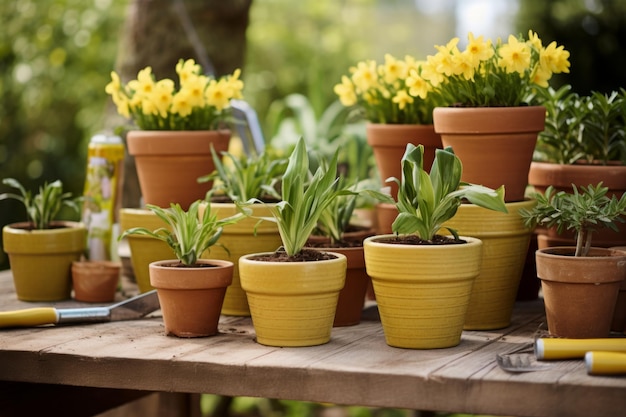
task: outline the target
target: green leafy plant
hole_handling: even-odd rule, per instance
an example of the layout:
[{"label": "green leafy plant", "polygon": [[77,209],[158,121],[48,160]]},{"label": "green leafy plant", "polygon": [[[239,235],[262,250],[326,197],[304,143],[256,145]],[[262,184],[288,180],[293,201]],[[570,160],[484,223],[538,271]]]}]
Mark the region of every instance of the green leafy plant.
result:
[{"label": "green leafy plant", "polygon": [[199,179],[200,182],[214,181],[210,196],[225,195],[232,201],[244,202],[254,198],[265,201],[272,200],[278,201],[281,197],[276,188],[287,167],[287,159],[278,157],[268,151],[250,156],[243,154],[239,157],[227,152],[222,152],[222,156],[230,161],[230,166],[223,162],[212,147],[213,160],[216,168],[214,172]]},{"label": "green leafy plant", "polygon": [[607,197],[608,188],[600,183],[596,185],[582,186],[579,191],[576,185],[572,185],[573,193],[562,191],[556,192],[552,185],[546,189],[545,194],[535,193],[537,203],[532,210],[520,210],[520,214],[524,220],[524,225],[530,228],[540,225],[548,227],[556,227],[559,234],[566,230],[574,230],[576,234],[576,249],[575,256],[587,256],[592,243],[593,232],[602,228],[609,228],[618,232],[616,222],[624,223],[622,216],[626,214],[626,193],[619,200],[615,195]]},{"label": "green leafy plant", "polygon": [[[305,142],[301,136],[290,156],[285,173],[282,178],[282,191],[281,201],[271,208],[272,217],[262,219],[276,222],[279,230],[284,249],[288,256],[294,256],[300,253],[304,247],[308,238],[316,227],[320,217],[329,204],[339,195],[354,194],[346,187],[342,187],[337,176],[337,165],[338,153],[335,153],[330,163],[320,165],[312,176],[309,167],[309,159]],[[254,202],[259,200],[253,199],[248,202]]]},{"label": "green leafy plant", "polygon": [[63,186],[61,181],[57,180],[51,183],[44,183],[39,189],[39,193],[34,195],[23,187],[21,183],[15,179],[11,178],[7,178],[3,180],[3,184],[17,189],[20,194],[10,193],[6,193],[0,194],[0,200],[7,199],[14,199],[20,201],[24,206],[26,210],[28,220],[36,230],[49,229],[51,223],[56,217],[63,206],[69,207],[79,213],[79,207],[78,202],[81,198],[80,197],[73,199],[70,192],[63,192]]},{"label": "green leafy plant", "polygon": [[121,234],[120,239],[133,234],[147,236],[158,239],[164,242],[173,250],[176,257],[183,265],[194,266],[202,253],[217,243],[222,233],[224,226],[237,222],[246,215],[242,212],[228,218],[220,219],[211,210],[210,202],[208,202],[202,217],[199,217],[199,200],[192,203],[186,213],[178,203],[172,203],[169,209],[162,208],[148,203],[147,207],[167,224],[171,229],[163,227],[152,231],[142,227],[132,228]]},{"label": "green leafy plant", "polygon": [[[355,193],[353,194],[344,194],[336,196],[322,213],[319,220],[317,228],[322,235],[330,238],[331,246],[343,241],[344,233],[348,230],[352,223],[354,213],[359,197],[366,196],[376,201],[390,203],[395,202],[390,196],[373,189],[365,188],[361,188],[363,183],[360,182],[347,188]],[[367,182],[364,183],[367,187]]]},{"label": "green leafy plant", "polygon": [[[399,186],[397,206],[399,214],[392,225],[393,232],[397,234],[416,234],[423,240],[432,241],[445,222],[452,218],[463,201],[466,200],[481,207],[506,213],[507,209],[504,200],[504,185],[495,190],[482,186],[461,182],[462,166],[460,159],[455,155],[450,147],[436,150],[430,174],[423,169],[423,157],[424,149],[423,145],[416,146],[409,143],[401,162],[402,166],[402,179],[392,178]],[[457,241],[459,237],[456,230],[446,227]]]},{"label": "green leafy plant", "polygon": [[533,99],[535,103],[545,106],[547,112],[545,130],[539,133],[535,160],[564,164],[571,164],[582,162],[606,165],[613,161],[619,161],[626,165],[626,90],[614,91],[609,94],[594,92],[587,96],[581,96],[573,92],[571,85],[565,85],[557,90],[551,88],[537,91]]}]

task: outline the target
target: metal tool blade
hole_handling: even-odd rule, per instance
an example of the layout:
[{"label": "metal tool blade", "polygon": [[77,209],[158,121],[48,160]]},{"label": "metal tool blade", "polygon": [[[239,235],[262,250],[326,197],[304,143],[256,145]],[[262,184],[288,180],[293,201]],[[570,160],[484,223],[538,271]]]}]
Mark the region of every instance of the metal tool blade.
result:
[{"label": "metal tool blade", "polygon": [[160,306],[156,290],[152,290],[110,306],[104,307],[94,307],[63,309],[58,309],[58,324],[82,323],[91,322],[105,322],[138,319],[159,309]]}]

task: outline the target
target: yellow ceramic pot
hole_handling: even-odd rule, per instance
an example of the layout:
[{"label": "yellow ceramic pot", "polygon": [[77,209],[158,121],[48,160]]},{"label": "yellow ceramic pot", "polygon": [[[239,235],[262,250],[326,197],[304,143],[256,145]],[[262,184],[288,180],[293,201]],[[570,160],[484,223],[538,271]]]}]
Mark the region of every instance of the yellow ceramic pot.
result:
[{"label": "yellow ceramic pot", "polygon": [[489,330],[507,327],[510,323],[517,292],[524,267],[532,231],[524,226],[519,211],[523,209],[530,210],[536,203],[536,199],[505,204],[509,213],[503,213],[490,210],[471,204],[462,204],[453,218],[444,225],[456,229],[460,235],[478,237],[483,243],[481,271],[474,284],[464,327],[467,330]]},{"label": "yellow ceramic pot", "polygon": [[87,232],[85,227],[82,223],[70,222],[52,222],[54,228],[45,230],[28,230],[29,223],[23,222],[8,225],[3,228],[3,239],[4,251],[8,254],[16,291],[18,299],[25,301],[58,301],[70,298],[72,286],[71,281],[71,266],[73,261],[77,261],[84,254],[86,247]]},{"label": "yellow ceramic pot", "polygon": [[364,242],[365,258],[367,273],[371,277],[387,344],[394,347],[420,349],[427,349],[451,347],[459,344],[474,280],[479,275],[482,251],[482,241],[472,237],[463,237],[467,244],[435,245],[416,245],[384,243],[376,240],[383,238],[392,238],[396,235],[380,235],[367,238]]},{"label": "yellow ceramic pot", "polygon": [[[143,293],[154,289],[150,283],[149,264],[156,261],[171,259],[174,255],[173,250],[164,242],[148,236],[131,235],[126,237],[131,254],[131,261],[135,278],[140,291]],[[120,226],[122,232],[135,227],[144,227],[150,230],[154,230],[163,227],[167,227],[166,223],[150,210],[145,209],[123,208],[119,212]]]},{"label": "yellow ceramic pot", "polygon": [[258,343],[271,346],[281,346],[286,347],[319,345],[329,342],[339,294],[344,285],[347,265],[346,257],[335,253],[336,259],[306,262],[270,262],[254,260],[254,254],[244,256],[239,259],[239,271],[242,288],[246,291]]},{"label": "yellow ceramic pot", "polygon": [[[269,205],[258,204],[249,207],[252,211],[251,217],[241,220],[237,223],[225,226],[218,242],[225,247],[215,246],[201,256],[205,258],[220,259],[230,261],[235,264],[232,283],[227,289],[221,314],[236,316],[250,316],[250,311],[245,291],[241,287],[238,263],[240,257],[248,254],[274,251],[282,245],[280,235],[276,223],[268,221],[259,222],[258,217],[272,217]],[[231,203],[211,203],[211,209],[217,214],[218,218],[225,218],[235,215],[238,211],[236,205]],[[207,203],[199,205],[199,216],[203,216]]]}]

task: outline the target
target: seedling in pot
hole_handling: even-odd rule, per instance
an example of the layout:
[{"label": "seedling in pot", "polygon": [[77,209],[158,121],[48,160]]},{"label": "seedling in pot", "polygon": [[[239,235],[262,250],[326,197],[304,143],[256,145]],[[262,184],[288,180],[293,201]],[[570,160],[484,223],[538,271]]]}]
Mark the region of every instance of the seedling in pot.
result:
[{"label": "seedling in pot", "polygon": [[600,184],[580,187],[580,192],[576,185],[572,184],[573,194],[562,191],[556,192],[552,185],[546,189],[545,194],[535,193],[534,196],[537,200],[537,205],[531,210],[519,210],[526,227],[532,228],[538,225],[549,227],[556,227],[559,234],[566,230],[574,230],[576,234],[576,249],[575,256],[587,256],[591,247],[593,232],[603,228],[608,228],[618,232],[617,222],[624,223],[623,217],[626,213],[626,193],[619,199],[614,195],[609,198],[607,195],[608,189]]},{"label": "seedling in pot", "polygon": [[[423,168],[423,160],[424,148],[422,144],[417,146],[408,143],[402,161],[402,179],[390,178],[399,185],[397,206],[399,214],[392,225],[392,231],[396,234],[417,236],[424,243],[433,243],[439,231],[444,227],[444,223],[454,217],[460,205],[466,201],[491,210],[507,213],[507,209],[504,201],[504,185],[496,190],[490,188],[461,181],[462,169],[462,164],[460,160],[454,153],[451,147],[436,150],[434,160],[429,174]],[[445,227],[453,236],[455,241],[459,241],[459,235],[455,229]]]}]

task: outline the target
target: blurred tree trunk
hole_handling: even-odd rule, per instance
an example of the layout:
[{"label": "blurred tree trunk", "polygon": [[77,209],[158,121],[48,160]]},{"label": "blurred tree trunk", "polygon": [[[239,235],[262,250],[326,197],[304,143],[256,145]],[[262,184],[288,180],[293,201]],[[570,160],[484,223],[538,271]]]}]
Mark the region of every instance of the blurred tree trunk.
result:
[{"label": "blurred tree trunk", "polygon": [[[246,43],[246,31],[249,20],[249,10],[253,0],[131,0],[124,29],[120,39],[116,68],[123,82],[136,78],[138,71],[147,66],[151,66],[157,79],[168,78],[176,79],[175,66],[179,59],[193,58],[202,66],[204,71],[218,77],[243,67]],[[133,158],[127,158],[125,169],[123,207],[139,207],[140,193]]]}]

